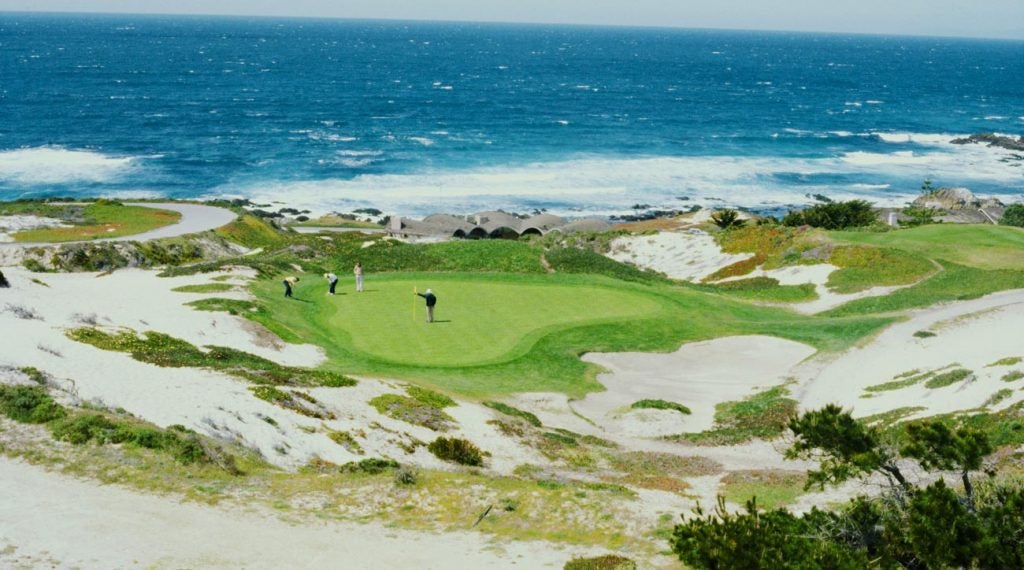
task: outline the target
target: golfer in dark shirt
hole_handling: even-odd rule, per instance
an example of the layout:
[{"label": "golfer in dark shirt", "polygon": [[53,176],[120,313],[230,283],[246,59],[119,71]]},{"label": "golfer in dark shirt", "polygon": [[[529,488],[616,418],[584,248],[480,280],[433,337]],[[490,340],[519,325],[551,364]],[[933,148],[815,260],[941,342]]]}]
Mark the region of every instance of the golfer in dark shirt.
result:
[{"label": "golfer in dark shirt", "polygon": [[431,324],[434,320],[434,308],[437,302],[437,297],[433,294],[431,289],[428,288],[425,293],[415,293],[424,298],[426,302],[427,316],[427,322]]}]

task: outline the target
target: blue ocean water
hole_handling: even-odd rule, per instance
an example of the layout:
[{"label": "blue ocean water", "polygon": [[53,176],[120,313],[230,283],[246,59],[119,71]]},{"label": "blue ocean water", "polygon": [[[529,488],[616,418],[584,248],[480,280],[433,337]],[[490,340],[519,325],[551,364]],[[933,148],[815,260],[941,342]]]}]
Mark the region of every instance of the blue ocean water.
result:
[{"label": "blue ocean water", "polygon": [[584,214],[622,213],[638,203],[667,208],[721,204],[776,210],[808,201],[808,193],[900,203],[916,193],[923,179],[1018,200],[1024,192],[1024,161],[1004,150],[948,144],[954,136],[979,132],[1023,133],[1024,125],[1024,42],[692,30],[270,19],[12,14],[0,14],[0,198],[54,195],[166,196],[175,197],[241,196],[326,211],[373,206],[408,215],[498,208]]}]

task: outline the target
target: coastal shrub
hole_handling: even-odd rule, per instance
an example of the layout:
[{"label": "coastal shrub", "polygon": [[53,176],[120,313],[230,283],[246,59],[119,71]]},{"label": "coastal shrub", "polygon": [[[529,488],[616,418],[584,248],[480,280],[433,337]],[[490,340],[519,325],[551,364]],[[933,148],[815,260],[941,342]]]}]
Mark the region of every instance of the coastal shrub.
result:
[{"label": "coastal shrub", "polygon": [[391,459],[381,458],[368,458],[357,462],[350,462],[343,465],[339,468],[340,471],[351,473],[363,473],[373,475],[384,473],[386,471],[398,469],[401,465],[396,461]]},{"label": "coastal shrub", "polygon": [[687,406],[674,402],[658,399],[645,399],[633,403],[630,407],[633,409],[648,409],[673,410],[686,415],[693,413]]},{"label": "coastal shrub", "polygon": [[110,443],[118,426],[100,413],[75,415],[55,423],[52,427],[53,438],[77,445],[81,445],[93,441],[99,444]]},{"label": "coastal shrub", "polygon": [[915,331],[912,336],[919,338],[928,338],[937,336],[937,334],[931,331],[923,330]]},{"label": "coastal shrub", "polygon": [[797,401],[787,398],[788,392],[784,387],[778,386],[739,401],[721,403],[716,405],[715,420],[714,426],[711,430],[695,434],[682,434],[668,439],[688,441],[702,445],[732,445],[744,442],[754,438],[769,439],[782,434],[785,430],[790,419],[796,415]]},{"label": "coastal shrub", "polygon": [[395,484],[398,486],[412,486],[417,484],[419,475],[416,469],[406,466],[401,466],[395,471],[394,478]]},{"label": "coastal shrub", "polygon": [[521,418],[535,427],[541,427],[542,423],[537,416],[531,413],[500,402],[488,401],[484,401],[484,405],[506,415]]},{"label": "coastal shrub", "polygon": [[859,199],[848,201],[817,204],[799,211],[791,211],[782,218],[782,225],[793,227],[803,225],[830,230],[871,226],[878,222],[871,203]]},{"label": "coastal shrub", "polygon": [[428,450],[438,458],[447,461],[469,466],[483,466],[483,456],[481,450],[474,444],[467,440],[459,438],[453,438],[439,437],[428,445]]},{"label": "coastal shrub", "polygon": [[731,209],[724,209],[711,216],[712,222],[718,227],[724,230],[736,227],[737,228],[745,225],[745,220],[740,219],[738,211]]},{"label": "coastal shrub", "polygon": [[29,367],[27,366],[18,368],[19,371],[27,376],[32,381],[44,387],[47,383],[47,375],[40,370],[34,367]]},{"label": "coastal shrub", "polygon": [[1000,220],[1000,224],[1009,226],[1024,227],[1024,204],[1020,203],[1009,205],[1004,211],[1003,217]]},{"label": "coastal shrub", "polygon": [[971,376],[972,372],[966,369],[955,369],[943,373],[937,374],[924,383],[927,388],[936,388],[945,387],[964,380]]},{"label": "coastal shrub", "polygon": [[22,266],[31,272],[38,273],[48,272],[50,270],[38,260],[34,258],[27,257],[22,260]]},{"label": "coastal shrub", "polygon": [[65,409],[54,401],[42,386],[33,386],[21,385],[13,386],[0,384],[0,412],[12,420],[24,423],[32,423],[36,424],[45,423],[65,417],[67,413]]},{"label": "coastal shrub", "polygon": [[[113,419],[100,413],[86,413],[67,417],[51,424],[51,431],[54,438],[77,445],[83,445],[91,442],[99,445],[108,444],[125,444],[168,453],[178,462],[186,465],[198,463],[225,463],[221,461],[216,461],[211,447],[208,451],[196,433],[181,426],[172,426],[165,430],[153,426]],[[234,471],[233,458],[230,462],[229,473]]]},{"label": "coastal shrub", "polygon": [[611,554],[587,558],[574,558],[565,564],[563,570],[637,570],[637,564],[631,559],[622,556]]}]

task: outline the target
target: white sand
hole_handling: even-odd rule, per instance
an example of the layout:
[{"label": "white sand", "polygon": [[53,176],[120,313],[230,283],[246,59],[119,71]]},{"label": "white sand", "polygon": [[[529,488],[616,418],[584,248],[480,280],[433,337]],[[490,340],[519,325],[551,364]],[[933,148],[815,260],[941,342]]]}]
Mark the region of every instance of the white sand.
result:
[{"label": "white sand", "polygon": [[[795,342],[768,336],[740,336],[686,344],[675,352],[664,354],[637,353],[587,354],[582,358],[608,369],[597,378],[608,390],[592,393],[572,404],[574,409],[611,432],[648,437],[700,431],[712,428],[715,404],[741,399],[763,388],[781,384],[788,370],[815,352],[813,348]],[[690,408],[693,414],[685,415],[675,411],[655,410],[629,410],[630,404],[643,399],[661,399],[682,404]]]},{"label": "white sand", "polygon": [[4,491],[0,507],[0,567],[11,568],[360,568],[559,568],[574,556],[588,554],[586,549],[561,549],[549,543],[520,541],[500,543],[478,533],[457,530],[439,534],[390,529],[377,524],[360,524],[335,521],[294,525],[279,519],[276,513],[254,508],[244,510],[203,506],[192,503],[180,503],[170,497],[147,496],[116,486],[104,486],[43,471],[39,468],[0,457],[0,476]]},{"label": "white sand", "polygon": [[[1014,389],[1013,395],[994,408],[1000,409],[1024,398],[1021,382],[1011,383],[1002,382],[999,377],[1011,370],[1024,370],[1024,366],[985,367],[1001,358],[1024,355],[1024,289],[993,294],[976,300],[950,303],[915,312],[909,320],[892,326],[867,345],[853,349],[835,359],[810,362],[798,372],[803,382],[797,395],[803,409],[814,409],[828,403],[838,403],[853,410],[856,416],[871,415],[906,406],[926,407],[925,415],[973,409],[982,405],[996,391],[1007,388]],[[873,398],[861,398],[866,387],[891,381],[898,375],[912,370],[931,371],[954,364],[975,372],[975,380],[941,388],[927,389],[922,384],[898,390],[879,392]],[[920,339],[913,336],[916,331],[928,330],[938,333],[935,337]]]},{"label": "white sand", "polygon": [[670,278],[692,281],[698,281],[724,267],[751,257],[751,254],[732,255],[722,252],[712,236],[702,231],[694,229],[682,232],[661,232],[651,235],[622,236],[611,241],[609,257],[618,261],[632,264],[643,269],[651,269],[663,273]]}]

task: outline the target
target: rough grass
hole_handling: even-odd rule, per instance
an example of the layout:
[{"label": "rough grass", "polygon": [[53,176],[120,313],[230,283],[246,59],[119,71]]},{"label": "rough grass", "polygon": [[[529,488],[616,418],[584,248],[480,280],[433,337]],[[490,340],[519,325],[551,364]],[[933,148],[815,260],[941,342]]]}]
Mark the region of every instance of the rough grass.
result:
[{"label": "rough grass", "polygon": [[817,299],[818,295],[814,284],[808,283],[797,285],[780,285],[777,279],[766,277],[756,277],[720,283],[710,286],[711,290],[716,290],[721,293],[735,298],[763,302],[786,303],[795,303],[811,301]]},{"label": "rough grass", "polygon": [[927,409],[926,407],[918,406],[905,406],[881,413],[863,417],[858,419],[863,423],[880,427],[888,427],[894,425],[911,416]]},{"label": "rough grass", "polygon": [[284,366],[254,355],[226,347],[209,346],[203,351],[187,342],[165,334],[151,331],[139,336],[133,330],[110,334],[95,328],[83,327],[66,332],[70,339],[103,349],[130,353],[136,360],[166,367],[194,367],[215,369],[260,384],[340,387],[356,385],[352,379],[333,371]]},{"label": "rough grass", "polygon": [[720,493],[727,501],[741,506],[751,499],[756,497],[758,507],[767,510],[772,510],[790,505],[800,496],[804,493],[804,486],[807,479],[806,473],[801,471],[773,470],[744,470],[731,472],[721,479]]},{"label": "rough grass", "polygon": [[422,426],[435,431],[446,432],[455,424],[455,420],[440,407],[426,403],[417,398],[395,394],[384,394],[371,399],[368,403],[380,413],[389,417],[412,424]]},{"label": "rough grass", "polygon": [[960,368],[937,374],[933,376],[924,383],[925,387],[934,389],[948,386],[965,380],[971,377],[973,373],[969,370]]},{"label": "rough grass", "polygon": [[[180,220],[181,214],[177,212],[137,206],[127,206],[114,202],[103,201],[82,206],[80,216],[71,227],[55,228],[42,228],[18,232],[12,236],[17,242],[41,242],[54,243],[126,236],[142,233],[176,223]],[[12,213],[34,214],[61,218],[60,210],[67,211],[67,207],[63,207],[30,202],[24,203],[4,204],[2,208],[5,213],[14,208],[22,211]]]},{"label": "rough grass", "polygon": [[[338,298],[303,292],[301,281],[294,301],[282,300],[277,279],[255,282],[252,289],[259,299],[260,311],[246,314],[290,342],[311,342],[324,347],[332,364],[348,373],[362,373],[422,381],[458,393],[476,396],[529,391],[556,391],[578,396],[601,387],[594,379],[595,368],[580,361],[579,354],[589,351],[669,351],[686,342],[737,334],[767,334],[780,336],[828,350],[841,349],[891,322],[890,318],[825,319],[797,315],[780,309],[760,307],[707,294],[689,287],[627,283],[595,275],[436,274],[371,275],[365,295]],[[422,290],[429,286],[438,294],[437,323],[423,323],[423,300],[413,295],[414,286]]]},{"label": "rough grass", "polygon": [[986,366],[987,367],[1008,366],[1012,366],[1021,363],[1024,359],[1024,358],[1017,356],[1012,357],[1005,357],[998,360]]},{"label": "rough grass", "polygon": [[988,399],[981,407],[987,407],[996,405],[1001,402],[1013,395],[1013,390],[1008,388],[1004,388],[999,390],[992,394]]},{"label": "rough grass", "polygon": [[208,283],[204,284],[187,285],[176,287],[171,291],[186,293],[217,293],[231,291],[235,288],[233,285],[226,283]]},{"label": "rough grass", "polygon": [[542,427],[541,420],[534,414],[511,406],[500,402],[486,401],[483,404],[501,413],[509,416],[521,418],[535,427]]},{"label": "rough grass", "polygon": [[673,410],[683,414],[688,415],[692,413],[691,409],[684,405],[674,402],[658,399],[646,399],[644,400],[637,401],[630,405],[630,409],[648,409]]},{"label": "rough grass", "polygon": [[755,438],[771,439],[785,432],[789,420],[797,414],[797,401],[787,398],[788,392],[783,386],[778,386],[736,402],[727,402],[716,405],[715,424],[711,430],[695,434],[684,434],[670,437],[667,439],[687,441],[702,445],[733,445],[745,442]]},{"label": "rough grass", "polygon": [[909,375],[905,374],[901,375],[889,382],[868,386],[864,390],[868,392],[880,392],[898,390],[918,384],[935,376],[935,372],[917,373],[915,370],[914,373]]},{"label": "rough grass", "polygon": [[1024,378],[1024,371],[1015,370],[1007,373],[1002,376],[1001,380],[1005,382],[1011,382],[1019,380]]}]

